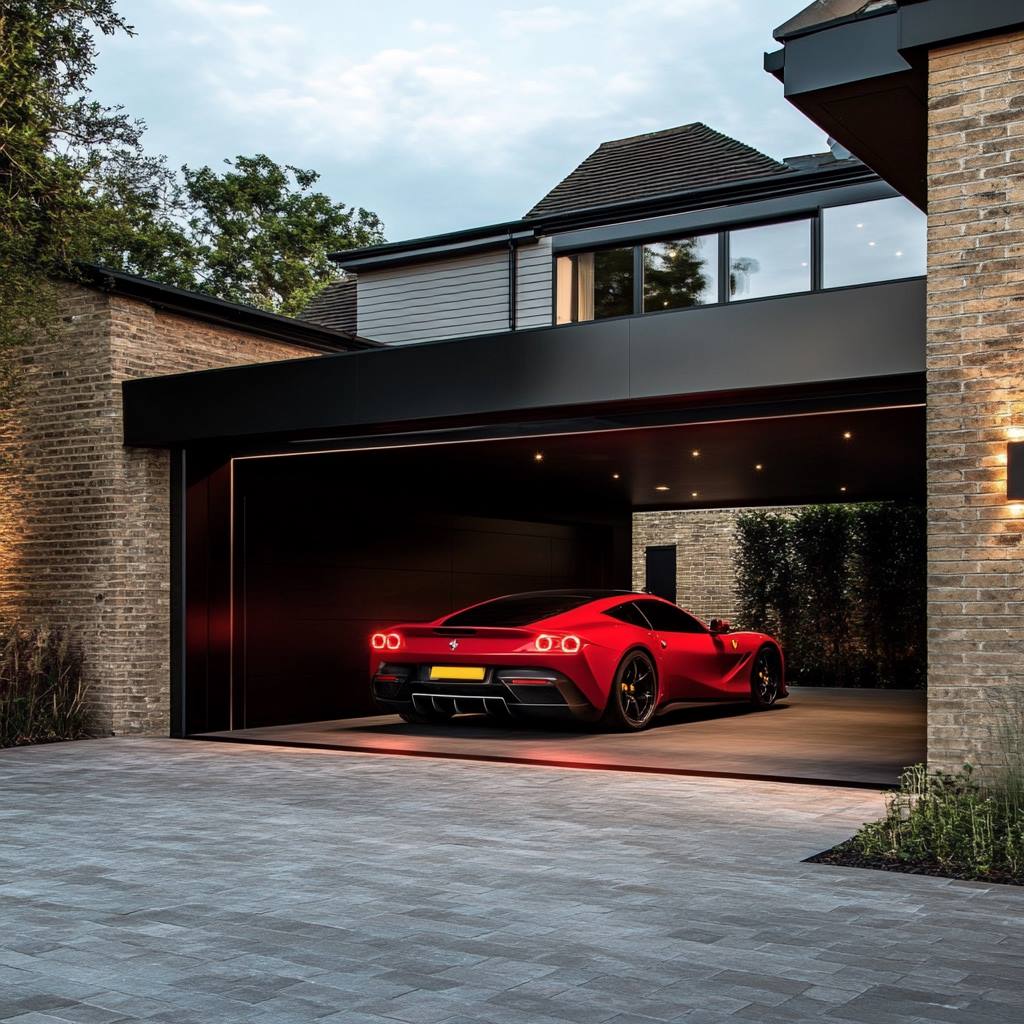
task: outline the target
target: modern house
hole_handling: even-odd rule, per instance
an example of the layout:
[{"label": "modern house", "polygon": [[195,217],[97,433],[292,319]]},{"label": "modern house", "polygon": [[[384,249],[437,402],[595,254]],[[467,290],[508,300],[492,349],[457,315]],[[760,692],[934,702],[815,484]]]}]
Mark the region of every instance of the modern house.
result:
[{"label": "modern house", "polygon": [[765,60],[791,100],[837,140],[829,153],[778,162],[701,124],[605,143],[518,221],[338,254],[345,281],[321,297],[304,324],[219,304],[98,270],[92,288],[67,289],[68,348],[27,352],[25,401],[0,442],[8,456],[0,529],[0,612],[65,621],[83,637],[95,695],[111,731],[185,735],[367,713],[365,635],[379,622],[429,616],[504,591],[554,585],[658,586],[701,614],[729,614],[734,597],[729,567],[737,509],[878,498],[926,499],[930,511],[929,758],[938,767],[993,759],[990,693],[1021,681],[1024,628],[1019,581],[1024,518],[1006,493],[1006,449],[1023,423],[1019,334],[1024,197],[1017,182],[1024,128],[1024,14],[1012,3],[819,1],[778,31],[782,49]]}]

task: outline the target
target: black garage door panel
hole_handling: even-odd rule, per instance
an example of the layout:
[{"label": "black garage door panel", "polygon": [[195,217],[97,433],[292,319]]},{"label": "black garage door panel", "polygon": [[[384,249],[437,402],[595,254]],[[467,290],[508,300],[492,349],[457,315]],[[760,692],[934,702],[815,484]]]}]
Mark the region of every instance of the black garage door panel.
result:
[{"label": "black garage door panel", "polygon": [[269,487],[249,486],[240,501],[236,580],[236,724],[248,727],[370,714],[368,634],[395,621],[431,619],[458,607],[503,593],[558,586],[607,586],[613,583],[611,526],[565,525],[444,514],[416,515],[347,514],[335,495],[298,496]]}]

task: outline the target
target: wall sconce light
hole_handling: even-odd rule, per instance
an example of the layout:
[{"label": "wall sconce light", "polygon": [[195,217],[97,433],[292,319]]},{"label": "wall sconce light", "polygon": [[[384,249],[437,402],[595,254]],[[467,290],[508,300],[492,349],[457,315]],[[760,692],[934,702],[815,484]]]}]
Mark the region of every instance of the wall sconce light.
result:
[{"label": "wall sconce light", "polygon": [[1009,441],[1007,445],[1006,459],[1007,475],[1007,500],[1015,501],[1024,499],[1024,441]]}]

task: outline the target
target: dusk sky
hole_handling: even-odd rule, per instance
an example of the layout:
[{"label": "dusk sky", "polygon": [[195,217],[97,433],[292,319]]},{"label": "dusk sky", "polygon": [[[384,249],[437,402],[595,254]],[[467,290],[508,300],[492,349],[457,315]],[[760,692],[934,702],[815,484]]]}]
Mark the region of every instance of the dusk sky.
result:
[{"label": "dusk sky", "polygon": [[776,157],[824,150],[825,137],[783,100],[781,84],[762,70],[762,52],[776,48],[770,32],[803,6],[800,0],[653,0],[546,5],[482,4],[463,0],[352,2],[345,0],[121,0],[120,9],[139,31],[136,38],[103,39],[94,93],[103,102],[119,103],[148,122],[147,149],[166,154],[173,165],[219,164],[226,157],[264,151],[277,160],[321,171],[321,188],[337,200],[370,208],[382,216],[389,241],[517,218],[602,141],[701,120]]}]

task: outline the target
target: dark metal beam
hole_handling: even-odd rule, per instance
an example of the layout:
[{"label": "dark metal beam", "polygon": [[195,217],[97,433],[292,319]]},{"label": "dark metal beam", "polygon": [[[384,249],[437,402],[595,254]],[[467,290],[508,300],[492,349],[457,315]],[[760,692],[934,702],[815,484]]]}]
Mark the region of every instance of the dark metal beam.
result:
[{"label": "dark metal beam", "polygon": [[132,381],[123,384],[125,441],[129,445],[164,446],[214,440],[306,437],[466,421],[534,418],[545,410],[604,407],[619,403],[696,400],[717,394],[916,374],[924,371],[924,280],[911,280],[549,328]]}]

